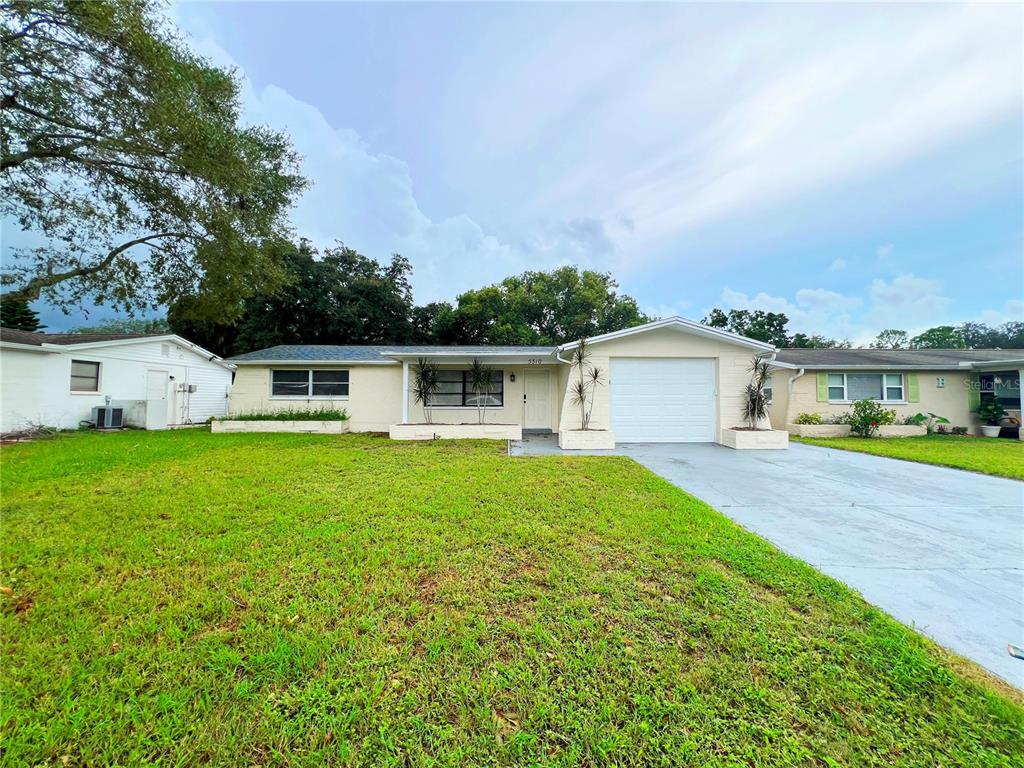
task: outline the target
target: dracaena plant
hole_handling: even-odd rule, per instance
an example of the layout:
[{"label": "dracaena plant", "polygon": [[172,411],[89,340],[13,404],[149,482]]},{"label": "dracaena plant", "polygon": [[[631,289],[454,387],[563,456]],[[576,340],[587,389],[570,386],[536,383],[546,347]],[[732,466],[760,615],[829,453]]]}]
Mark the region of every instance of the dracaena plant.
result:
[{"label": "dracaena plant", "polygon": [[485,420],[487,402],[493,387],[493,369],[477,358],[474,358],[469,368],[469,379],[470,387],[474,393],[478,412],[478,422],[482,424]]},{"label": "dracaena plant", "polygon": [[585,339],[581,338],[572,353],[570,363],[576,377],[570,387],[572,403],[580,408],[580,423],[582,431],[590,429],[590,425],[596,392],[599,386],[604,385],[604,373],[601,368],[590,364],[591,351]]},{"label": "dracaena plant", "polygon": [[413,391],[415,401],[423,404],[425,420],[427,424],[432,424],[432,399],[439,389],[438,370],[437,364],[420,357],[414,370]]},{"label": "dracaena plant", "polygon": [[758,426],[768,415],[769,401],[765,390],[770,378],[770,365],[767,359],[754,356],[748,369],[752,377],[744,390],[743,416],[752,430],[756,430]]}]

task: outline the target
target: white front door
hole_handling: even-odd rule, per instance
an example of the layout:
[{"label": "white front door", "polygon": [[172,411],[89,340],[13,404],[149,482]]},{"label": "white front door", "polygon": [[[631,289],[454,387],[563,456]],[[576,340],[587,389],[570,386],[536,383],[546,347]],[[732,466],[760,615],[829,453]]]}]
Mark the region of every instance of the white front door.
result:
[{"label": "white front door", "polygon": [[716,427],[715,368],[713,359],[655,358],[613,358],[610,363],[611,426],[617,442],[714,442]]},{"label": "white front door", "polygon": [[550,407],[550,395],[549,372],[545,370],[526,371],[524,382],[524,420],[523,427],[529,429],[547,429],[551,428]]}]

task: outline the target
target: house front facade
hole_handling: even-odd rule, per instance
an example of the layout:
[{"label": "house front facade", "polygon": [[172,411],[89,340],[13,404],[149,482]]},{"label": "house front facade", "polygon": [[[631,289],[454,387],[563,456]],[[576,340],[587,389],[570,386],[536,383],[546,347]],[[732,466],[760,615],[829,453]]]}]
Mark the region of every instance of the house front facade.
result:
[{"label": "house front facade", "polygon": [[[576,343],[556,347],[362,346],[284,345],[240,355],[229,360],[237,369],[229,405],[230,414],[343,407],[350,414],[352,431],[387,432],[395,424],[419,424],[428,420],[423,403],[416,400],[414,382],[416,364],[422,357],[440,367],[440,389],[430,405],[430,420],[436,423],[476,423],[480,415],[480,397],[472,388],[467,369],[475,358],[492,368],[493,385],[484,398],[484,419],[490,423],[519,425],[525,430],[555,432],[580,429],[580,407],[573,399],[571,383],[575,374],[569,363]],[[718,442],[722,429],[742,424],[742,390],[752,356],[775,353],[773,346],[678,317],[589,338],[589,365],[599,370],[600,384],[593,389],[590,428],[611,431],[618,442]]]},{"label": "house front facade", "polygon": [[38,333],[2,328],[0,332],[0,432],[11,433],[38,427],[74,429],[93,420],[94,408],[110,405],[123,410],[125,425],[157,430],[200,423],[226,413],[233,368],[219,357],[174,334],[58,334]]},{"label": "house front facade", "polygon": [[[592,390],[590,428],[610,431],[616,442],[723,442],[723,431],[743,424],[744,387],[749,382],[751,359],[763,356],[773,361],[771,422],[780,430],[800,412],[839,413],[848,411],[853,400],[874,396],[904,415],[933,411],[976,432],[978,420],[969,412],[976,407],[985,381],[999,381],[999,392],[1019,415],[1019,390],[1007,390],[1001,370],[1016,370],[1006,361],[1024,357],[1024,352],[958,351],[958,355],[922,360],[910,351],[862,359],[854,353],[874,353],[878,350],[777,350],[773,346],[686,319],[674,317],[587,339],[590,366],[599,370],[599,384]],[[351,431],[388,432],[396,425],[475,424],[481,417],[490,424],[516,425],[527,431],[559,432],[581,429],[581,406],[574,399],[573,384],[579,375],[570,365],[576,342],[558,346],[423,346],[281,345],[230,358],[237,368],[229,402],[229,415],[288,410],[346,409]],[[429,406],[429,416],[415,395],[415,374],[419,359],[432,360],[439,368],[440,387]],[[485,395],[474,391],[468,370],[475,359],[492,368],[492,383]],[[987,371],[975,366],[995,365],[997,370]],[[977,382],[976,398],[969,383]]]}]

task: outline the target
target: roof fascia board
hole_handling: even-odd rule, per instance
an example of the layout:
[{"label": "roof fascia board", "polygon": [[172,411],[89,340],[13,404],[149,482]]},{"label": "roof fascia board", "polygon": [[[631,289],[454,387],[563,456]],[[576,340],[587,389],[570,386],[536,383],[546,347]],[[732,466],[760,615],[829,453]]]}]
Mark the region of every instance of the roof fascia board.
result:
[{"label": "roof fascia board", "polygon": [[823,370],[840,372],[847,370],[863,370],[867,371],[886,370],[923,370],[950,371],[963,370],[960,366],[949,364],[934,364],[868,365],[836,364],[829,365],[821,364],[796,364],[786,363],[782,366],[793,368],[801,368],[809,371],[814,370]]},{"label": "roof fascia board", "polygon": [[0,341],[0,348],[7,348],[22,351],[30,351],[51,354],[56,350],[51,350],[39,345],[24,344],[16,342],[4,341]]},{"label": "roof fascia board", "polygon": [[443,351],[427,352],[405,352],[383,351],[380,355],[399,358],[436,357],[456,357],[463,358],[486,357],[521,357],[526,358],[535,357],[554,357],[556,350],[552,350],[544,352],[500,351],[478,352]]},{"label": "roof fascia board", "polygon": [[307,366],[311,364],[317,366],[398,366],[398,360],[353,360],[323,359],[305,360],[292,358],[284,360],[231,360],[229,365],[236,366]]}]

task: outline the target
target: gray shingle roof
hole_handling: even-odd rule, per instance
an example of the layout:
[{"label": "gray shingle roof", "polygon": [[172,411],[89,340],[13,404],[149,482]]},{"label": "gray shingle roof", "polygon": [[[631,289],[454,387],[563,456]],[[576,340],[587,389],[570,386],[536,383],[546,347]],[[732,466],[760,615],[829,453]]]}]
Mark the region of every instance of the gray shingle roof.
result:
[{"label": "gray shingle roof", "polygon": [[938,369],[945,368],[957,368],[961,362],[980,362],[1006,360],[1018,360],[1024,357],[1024,349],[1005,349],[1001,350],[981,349],[966,350],[952,349],[887,350],[877,349],[781,349],[776,356],[776,361],[807,368],[831,367],[835,368],[876,366],[881,367],[897,366],[907,368]]},{"label": "gray shingle roof", "polygon": [[493,354],[526,355],[546,356],[554,353],[556,347],[542,346],[468,346],[418,345],[279,345],[235,356],[225,361],[235,363],[241,362],[282,361],[311,362],[362,362],[388,360],[381,353],[388,352],[409,355],[437,353],[449,353],[453,355]]},{"label": "gray shingle roof", "polygon": [[54,333],[30,332],[7,328],[0,328],[0,340],[21,344],[40,346],[44,343],[66,345],[164,336],[169,334],[132,334],[100,333]]}]

